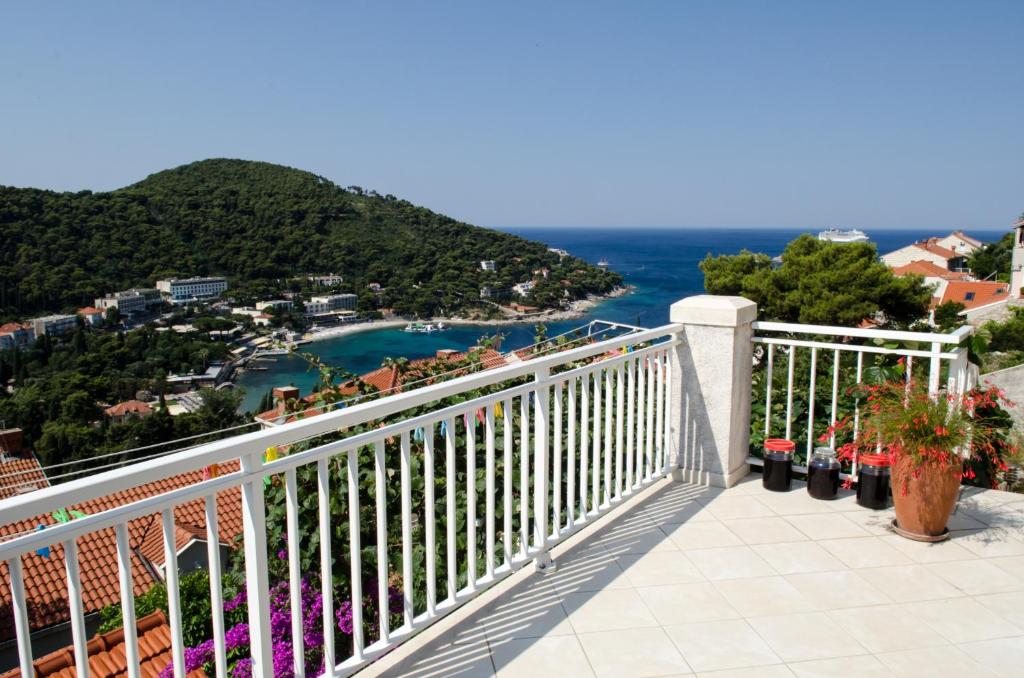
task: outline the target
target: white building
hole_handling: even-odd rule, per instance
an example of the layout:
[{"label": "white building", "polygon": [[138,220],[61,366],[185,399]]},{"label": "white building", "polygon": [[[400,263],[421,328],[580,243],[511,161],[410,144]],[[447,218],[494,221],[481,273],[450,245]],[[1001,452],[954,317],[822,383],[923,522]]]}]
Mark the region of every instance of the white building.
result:
[{"label": "white building", "polygon": [[319,315],[343,311],[355,311],[357,300],[357,295],[348,293],[312,297],[305,305],[307,315]]},{"label": "white building", "polygon": [[111,308],[116,308],[118,312],[124,315],[130,315],[136,313],[145,311],[147,306],[146,299],[143,295],[134,290],[127,290],[108,294],[104,297],[96,298],[94,302],[95,307],[105,311]]},{"label": "white building", "polygon": [[255,307],[257,311],[264,312],[270,312],[276,310],[291,310],[293,307],[293,302],[289,300],[270,300],[256,303]]},{"label": "white building", "polygon": [[316,276],[312,275],[307,278],[317,286],[324,287],[331,287],[339,285],[344,281],[342,276],[331,273],[331,274]]},{"label": "white building", "polygon": [[226,279],[222,277],[196,277],[185,279],[169,279],[157,281],[157,288],[173,303],[186,303],[192,301],[217,298],[228,288]]},{"label": "white building", "polygon": [[[975,248],[961,238],[962,234],[955,232],[944,238],[933,237],[913,243],[907,246],[881,256],[881,261],[891,268],[901,267],[916,261],[927,261],[948,270],[959,271],[966,269],[966,259]],[[948,245],[940,244],[944,242]]]},{"label": "white building", "polygon": [[942,238],[937,239],[936,244],[949,249],[959,254],[969,255],[983,246],[983,242],[966,234],[961,231],[955,231]]},{"label": "white building", "polygon": [[78,324],[78,319],[76,315],[70,315],[58,314],[31,319],[31,321],[36,337],[40,337],[44,335],[51,336],[60,336],[75,329]]},{"label": "white building", "polygon": [[534,281],[530,280],[525,282],[514,284],[512,290],[518,295],[522,297],[529,296],[527,295],[531,292],[535,285]]},{"label": "white building", "polygon": [[1024,216],[1014,225],[1014,237],[1012,253],[1011,268],[1010,296],[1015,299],[1022,298],[1022,287],[1024,287]]},{"label": "white building", "polygon": [[36,335],[33,325],[29,323],[17,323],[13,322],[0,325],[0,350],[21,349],[27,348],[35,341]]},{"label": "white building", "polygon": [[556,254],[561,258],[559,259],[569,256],[569,254],[567,250],[559,248],[548,248],[549,252]]},{"label": "white building", "polygon": [[493,260],[484,260],[480,262],[481,269],[484,271],[488,271],[492,272],[496,271],[496,262]]}]

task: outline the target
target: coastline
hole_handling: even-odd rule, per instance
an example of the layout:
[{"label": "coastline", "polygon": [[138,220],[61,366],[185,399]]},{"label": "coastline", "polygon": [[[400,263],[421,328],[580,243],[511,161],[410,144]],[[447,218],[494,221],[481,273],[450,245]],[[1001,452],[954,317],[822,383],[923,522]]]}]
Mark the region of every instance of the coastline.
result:
[{"label": "coastline", "polygon": [[[532,324],[538,322],[554,322],[574,319],[582,317],[605,301],[631,294],[636,288],[632,285],[625,285],[603,295],[590,295],[585,299],[572,302],[568,309],[502,319],[473,319],[454,317],[436,317],[423,321],[433,323],[441,322],[450,326],[502,326],[522,324]],[[316,342],[368,331],[403,327],[414,321],[406,320],[373,320],[345,326],[326,329],[318,332],[306,333],[303,337],[303,341]]]}]

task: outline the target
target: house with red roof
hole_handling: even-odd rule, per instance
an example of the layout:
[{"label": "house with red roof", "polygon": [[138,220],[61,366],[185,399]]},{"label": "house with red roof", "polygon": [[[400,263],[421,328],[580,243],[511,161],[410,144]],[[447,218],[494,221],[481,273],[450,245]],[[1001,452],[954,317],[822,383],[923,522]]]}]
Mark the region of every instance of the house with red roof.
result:
[{"label": "house with red roof", "polygon": [[907,246],[881,256],[881,261],[891,268],[897,268],[918,261],[927,261],[946,270],[955,271],[961,271],[966,270],[966,258],[977,248],[958,237],[956,232],[944,238],[934,237],[912,243]]},{"label": "house with red roof", "polygon": [[88,327],[98,327],[103,324],[105,314],[104,310],[93,306],[89,306],[78,309],[77,314],[84,319],[85,322]]},{"label": "house with red roof", "polygon": [[105,409],[103,414],[115,424],[119,424],[133,418],[145,418],[153,413],[152,407],[146,403],[138,400],[128,400],[114,405]]},{"label": "house with red roof", "polygon": [[36,336],[34,326],[30,323],[22,323],[10,322],[0,326],[0,350],[23,349],[28,348],[35,340]]}]

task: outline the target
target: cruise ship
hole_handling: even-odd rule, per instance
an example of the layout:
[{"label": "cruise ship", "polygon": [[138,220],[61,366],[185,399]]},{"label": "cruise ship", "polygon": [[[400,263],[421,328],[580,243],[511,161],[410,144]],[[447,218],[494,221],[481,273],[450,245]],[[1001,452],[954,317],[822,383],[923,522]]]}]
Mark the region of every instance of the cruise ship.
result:
[{"label": "cruise ship", "polygon": [[819,240],[841,243],[864,242],[869,240],[868,236],[861,230],[855,229],[842,230],[835,228],[830,228],[818,233]]}]

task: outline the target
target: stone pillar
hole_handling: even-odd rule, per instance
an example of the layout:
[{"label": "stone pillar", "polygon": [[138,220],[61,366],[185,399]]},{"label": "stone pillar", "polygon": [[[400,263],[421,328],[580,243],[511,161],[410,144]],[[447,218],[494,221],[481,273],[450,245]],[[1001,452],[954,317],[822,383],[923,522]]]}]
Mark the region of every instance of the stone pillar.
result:
[{"label": "stone pillar", "polygon": [[752,362],[752,323],[756,318],[757,304],[741,297],[699,295],[682,299],[671,306],[670,321],[683,324],[672,363],[671,392],[674,424],[671,439],[675,478],[689,482],[722,487],[731,487],[750,471],[746,461],[749,451]]}]

